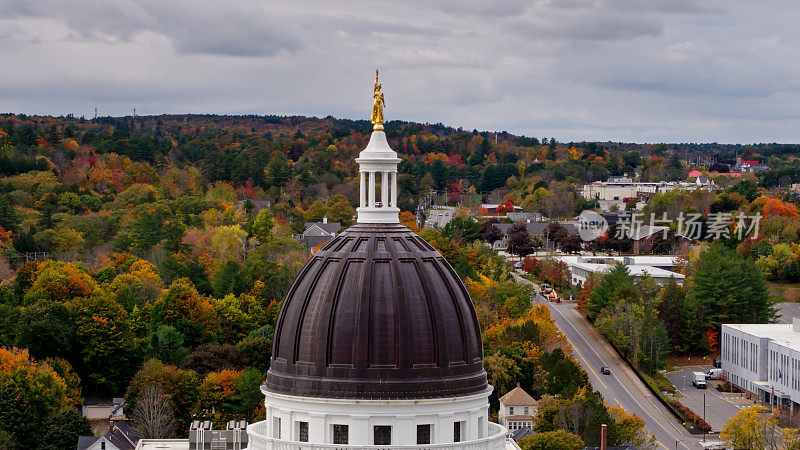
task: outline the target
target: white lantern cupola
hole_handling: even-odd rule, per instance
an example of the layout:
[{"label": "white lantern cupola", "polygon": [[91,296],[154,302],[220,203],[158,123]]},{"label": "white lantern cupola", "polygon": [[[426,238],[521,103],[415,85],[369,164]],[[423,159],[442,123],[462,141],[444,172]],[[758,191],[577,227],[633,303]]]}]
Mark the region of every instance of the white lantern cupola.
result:
[{"label": "white lantern cupola", "polygon": [[390,148],[383,129],[383,109],[385,103],[376,71],[372,117],[373,129],[368,145],[359,155],[356,161],[359,165],[360,179],[360,204],[357,210],[358,215],[357,223],[399,223],[399,209],[397,205],[397,167],[400,162],[396,152]]},{"label": "white lantern cupola", "polygon": [[360,205],[357,210],[358,216],[357,223],[399,223],[399,209],[397,205],[397,166],[401,160],[397,157],[397,153],[390,148],[384,131],[373,131],[369,143],[356,160],[359,165],[360,179]]}]

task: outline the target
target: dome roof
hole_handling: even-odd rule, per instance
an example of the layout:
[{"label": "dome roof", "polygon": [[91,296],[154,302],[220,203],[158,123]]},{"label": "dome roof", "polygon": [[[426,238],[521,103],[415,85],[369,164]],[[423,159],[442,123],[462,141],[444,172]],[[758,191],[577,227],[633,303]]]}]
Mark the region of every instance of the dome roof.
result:
[{"label": "dome roof", "polygon": [[338,235],[308,261],[293,284],[282,306],[275,331],[271,364],[265,389],[273,393],[326,398],[393,399],[452,397],[485,392],[488,387],[483,361],[480,329],[473,306],[463,285],[452,268],[434,248],[407,228],[398,224],[358,224]]}]

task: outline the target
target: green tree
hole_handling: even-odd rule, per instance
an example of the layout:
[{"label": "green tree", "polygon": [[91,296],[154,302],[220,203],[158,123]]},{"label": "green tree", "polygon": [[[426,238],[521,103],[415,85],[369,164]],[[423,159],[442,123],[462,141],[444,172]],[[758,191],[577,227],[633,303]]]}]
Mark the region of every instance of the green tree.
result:
[{"label": "green tree", "polygon": [[73,311],[76,328],[75,336],[80,358],[79,372],[89,389],[98,389],[108,393],[119,392],[128,380],[139,359],[135,338],[129,327],[128,314],[121,305],[103,296],[94,296],[75,301]]},{"label": "green tree", "polygon": [[347,199],[347,198],[340,194],[331,196],[327,203],[326,210],[329,222],[339,222],[343,228],[351,226],[353,223],[354,217],[356,212]]},{"label": "green tree", "polygon": [[660,305],[658,315],[659,320],[663,323],[668,337],[675,347],[682,345],[682,332],[685,328],[682,312],[685,304],[685,295],[683,287],[678,285],[675,279],[671,279],[666,282],[660,296]]},{"label": "green tree", "polygon": [[767,287],[760,270],[752,261],[745,258],[720,243],[713,243],[700,253],[694,267],[694,274],[687,292],[687,299],[692,311],[696,314],[704,333],[708,329],[718,332],[722,323],[767,323],[775,319],[776,311],[768,293]]},{"label": "green tree", "polygon": [[265,378],[265,374],[254,368],[250,367],[243,370],[237,379],[232,401],[234,406],[234,410],[243,418],[250,422],[254,421],[256,408],[258,408],[264,400],[264,396],[260,389],[260,387]]},{"label": "green tree", "polygon": [[747,180],[743,180],[738,182],[733,186],[729,188],[727,192],[732,193],[738,193],[742,195],[750,202],[756,199],[759,195],[759,193],[757,185],[751,181]]},{"label": "green tree", "polygon": [[158,359],[167,364],[179,364],[185,359],[188,354],[188,349],[183,347],[184,341],[183,335],[173,327],[168,325],[161,325],[150,336],[148,351],[148,356]]},{"label": "green tree", "polygon": [[70,357],[75,333],[75,326],[71,312],[66,305],[47,300],[42,300],[23,308],[17,324],[16,335],[16,345],[21,348],[27,348],[34,357],[41,359],[49,357]]},{"label": "green tree", "polygon": [[256,238],[262,242],[266,242],[272,234],[272,229],[274,225],[273,214],[267,209],[261,209],[254,219],[251,227],[250,234],[251,236]]},{"label": "green tree", "polygon": [[570,397],[583,388],[589,388],[590,386],[587,373],[583,370],[575,359],[568,356],[559,348],[557,348],[548,353],[543,353],[540,358],[539,364],[546,372],[544,383],[544,392],[551,395],[560,395],[566,397]]},{"label": "green tree", "polygon": [[614,301],[620,297],[620,295],[633,290],[633,278],[628,271],[627,267],[622,264],[615,264],[609,272],[602,276],[596,287],[589,296],[589,302],[587,311],[594,316],[599,315],[601,311]]},{"label": "green tree", "polygon": [[583,440],[578,436],[567,432],[563,430],[556,430],[554,431],[544,432],[525,437],[518,442],[519,445],[522,450],[578,450],[583,449],[585,445]]},{"label": "green tree", "polygon": [[218,324],[211,303],[200,295],[188,279],[183,278],[176,281],[166,290],[162,293],[152,307],[151,312],[151,325],[153,329],[165,324],[172,326],[183,335],[188,346],[195,346],[203,342],[213,341],[218,333]]},{"label": "green tree", "polygon": [[236,261],[226,261],[215,275],[212,282],[214,295],[217,298],[221,298],[229,294],[233,294],[237,296],[241,294],[252,286],[248,279],[247,274],[242,270]]},{"label": "green tree", "polygon": [[321,200],[317,199],[311,204],[304,214],[304,218],[306,222],[322,222],[323,218],[328,214],[327,208]]},{"label": "green tree", "polygon": [[453,217],[442,229],[442,236],[452,239],[458,239],[464,242],[473,242],[481,237],[480,227],[475,219],[468,217]]},{"label": "green tree", "polygon": [[44,418],[34,434],[36,443],[35,448],[43,450],[59,450],[76,448],[80,436],[90,436],[93,434],[89,421],[83,417],[74,409],[67,409],[55,414]]}]

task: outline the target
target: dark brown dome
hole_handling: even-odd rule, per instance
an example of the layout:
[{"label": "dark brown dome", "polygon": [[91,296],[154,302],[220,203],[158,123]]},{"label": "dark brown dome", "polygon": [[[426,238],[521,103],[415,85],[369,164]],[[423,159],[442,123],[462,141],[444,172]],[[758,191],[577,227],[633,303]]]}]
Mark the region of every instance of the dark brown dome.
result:
[{"label": "dark brown dome", "polygon": [[463,285],[452,268],[436,250],[406,227],[395,224],[358,224],[341,233],[310,259],[294,282],[282,306],[275,330],[271,367],[268,373],[266,387],[271,392],[301,396],[333,398],[387,399],[447,397],[484,392],[488,386],[483,364],[480,330],[475,311]]}]

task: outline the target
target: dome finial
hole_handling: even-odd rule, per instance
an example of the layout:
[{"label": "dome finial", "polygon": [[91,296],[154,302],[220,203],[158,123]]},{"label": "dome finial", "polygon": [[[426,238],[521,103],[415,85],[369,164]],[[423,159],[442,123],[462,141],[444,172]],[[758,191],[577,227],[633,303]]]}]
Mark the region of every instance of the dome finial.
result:
[{"label": "dome finial", "polygon": [[383,108],[386,107],[383,93],[381,91],[381,86],[378,82],[378,70],[376,69],[373,98],[374,98],[371,119],[374,131],[384,131],[383,123],[384,121]]}]

